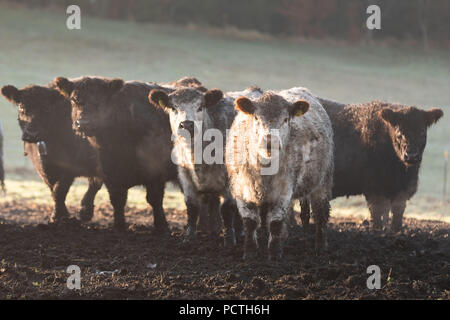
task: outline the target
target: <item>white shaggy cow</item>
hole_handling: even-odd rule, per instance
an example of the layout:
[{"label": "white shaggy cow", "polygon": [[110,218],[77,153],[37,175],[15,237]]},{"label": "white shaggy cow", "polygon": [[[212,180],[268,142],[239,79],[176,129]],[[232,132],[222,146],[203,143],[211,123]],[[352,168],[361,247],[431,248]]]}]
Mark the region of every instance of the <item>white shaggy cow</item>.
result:
[{"label": "white shaggy cow", "polygon": [[333,170],[333,132],[329,118],[319,101],[303,88],[294,88],[278,92],[267,92],[256,99],[240,97],[235,100],[235,108],[239,111],[230,129],[226,145],[226,163],[230,184],[230,190],[237,203],[238,209],[244,223],[245,233],[245,242],[244,259],[251,258],[257,253],[258,245],[256,230],[259,223],[263,229],[267,228],[270,236],[268,246],[270,259],[277,260],[282,257],[283,243],[287,235],[287,220],[292,199],[308,197],[311,201],[313,213],[316,223],[316,250],[319,254],[327,242],[324,230],[329,217]]},{"label": "white shaggy cow", "polygon": [[[207,91],[198,82],[197,86],[180,88],[167,95],[164,91],[158,90],[152,91],[149,96],[150,102],[163,109],[169,114],[174,143],[172,155],[178,166],[178,175],[184,194],[188,217],[188,224],[186,233],[187,239],[196,235],[197,220],[202,209],[206,205],[209,215],[210,222],[212,222],[218,214],[221,196],[225,199],[220,208],[220,214],[223,220],[224,228],[224,246],[229,247],[236,245],[236,236],[234,228],[234,218],[238,216],[236,204],[228,189],[228,179],[223,157],[226,132],[230,127],[236,114],[233,104],[236,97],[242,95],[255,96],[262,93],[256,88],[251,88],[241,92],[231,92],[224,97],[220,90],[214,89]],[[211,150],[211,141],[218,147]],[[218,230],[209,230],[213,232]]]}]

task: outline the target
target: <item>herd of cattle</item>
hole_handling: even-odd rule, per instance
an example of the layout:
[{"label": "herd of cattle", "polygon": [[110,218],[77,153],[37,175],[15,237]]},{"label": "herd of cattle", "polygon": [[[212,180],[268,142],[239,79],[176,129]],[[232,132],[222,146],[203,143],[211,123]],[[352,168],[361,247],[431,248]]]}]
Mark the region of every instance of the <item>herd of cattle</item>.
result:
[{"label": "herd of cattle", "polygon": [[[231,248],[244,237],[244,259],[256,255],[259,247],[268,249],[269,259],[281,259],[289,223],[292,219],[294,199],[300,200],[302,225],[308,226],[311,211],[316,225],[316,249],[319,254],[326,246],[326,226],[330,211],[330,200],[339,196],[364,195],[371,213],[372,229],[392,228],[394,232],[401,229],[406,202],[417,190],[419,170],[426,141],[428,128],[443,116],[443,110],[434,108],[427,111],[416,108],[376,101],[364,104],[344,104],[317,97],[304,88],[265,92],[255,86],[240,92],[223,92],[217,89],[207,90],[197,79],[188,77],[169,83],[161,84],[96,77],[69,79],[58,77],[46,86],[31,85],[19,90],[10,84],[1,88],[1,94],[18,107],[18,118],[25,150],[41,177],[51,190],[55,208],[52,220],[58,222],[65,221],[69,215],[64,201],[74,179],[81,176],[89,178],[89,187],[81,202],[80,219],[88,222],[93,216],[95,195],[104,183],[107,188],[114,211],[114,227],[122,231],[126,226],[124,212],[128,189],[139,184],[146,187],[146,200],[152,206],[156,231],[167,232],[168,226],[162,206],[165,184],[170,181],[180,185],[184,195],[187,211],[186,241],[196,236],[199,220],[206,219],[209,232],[218,235],[223,227],[224,245]],[[214,149],[212,155],[221,162],[196,161],[196,138],[200,134],[200,154],[208,148],[211,141],[222,147]],[[276,156],[277,170],[266,175],[267,165]],[[207,132],[221,133],[213,138]],[[392,222],[388,225],[391,210]],[[231,154],[234,161],[227,161]]]}]

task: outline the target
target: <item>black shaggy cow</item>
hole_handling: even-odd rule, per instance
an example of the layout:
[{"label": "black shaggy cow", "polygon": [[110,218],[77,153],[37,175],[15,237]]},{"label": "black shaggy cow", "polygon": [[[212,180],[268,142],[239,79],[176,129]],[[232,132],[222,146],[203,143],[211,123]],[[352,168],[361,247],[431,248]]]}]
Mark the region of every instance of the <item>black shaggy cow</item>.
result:
[{"label": "black shaggy cow", "polygon": [[[347,105],[323,99],[319,99],[330,117],[333,126],[335,143],[335,164],[333,194],[333,198],[343,196],[364,195],[371,213],[372,225],[373,229],[380,229],[388,223],[390,210],[393,214],[392,223],[392,231],[401,230],[403,213],[406,207],[406,203],[417,191],[419,171],[427,137],[427,129],[443,116],[443,110],[436,108],[427,111],[416,108],[376,101],[364,104],[351,104]],[[302,201],[302,221],[307,223],[309,216],[309,206],[307,201]]]},{"label": "black shaggy cow", "polygon": [[127,198],[128,189],[137,185],[145,185],[147,192],[147,201],[153,207],[154,224],[157,230],[162,231],[168,230],[168,225],[162,207],[165,183],[171,180],[176,180],[177,174],[176,167],[171,160],[172,143],[171,138],[171,131],[167,114],[151,105],[148,100],[148,95],[151,89],[165,89],[155,84],[136,82],[125,82],[120,79],[111,79],[92,77],[83,77],[73,81],[61,77],[55,79],[56,84],[60,91],[68,97],[72,104],[72,117],[74,129],[78,132],[86,136],[93,147],[98,150],[100,162],[104,175],[104,180],[110,196],[111,203],[114,209],[114,228],[120,230],[125,229],[124,209]]},{"label": "black shaggy cow", "polygon": [[102,185],[101,172],[98,165],[98,159],[95,151],[88,142],[73,133],[71,123],[71,109],[70,102],[56,90],[55,85],[51,83],[46,87],[34,85],[28,86],[20,90],[13,86],[9,85],[2,87],[1,92],[6,99],[18,106],[18,119],[22,134],[25,152],[32,162],[37,172],[50,189],[55,203],[55,209],[51,221],[57,222],[68,218],[68,211],[65,204],[65,198],[75,178],[81,176],[89,178],[89,187],[81,202],[80,218],[84,221],[90,220],[93,215],[95,196]]}]

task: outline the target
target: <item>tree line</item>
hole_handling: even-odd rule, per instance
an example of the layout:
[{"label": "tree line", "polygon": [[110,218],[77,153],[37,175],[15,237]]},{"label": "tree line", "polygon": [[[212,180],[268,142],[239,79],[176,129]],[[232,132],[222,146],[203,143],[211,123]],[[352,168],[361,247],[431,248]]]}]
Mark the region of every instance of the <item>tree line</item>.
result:
[{"label": "tree line", "polygon": [[[255,30],[266,34],[319,39],[331,38],[352,41],[393,40],[421,42],[426,49],[430,46],[450,46],[450,1],[446,0],[80,0],[75,3],[80,5],[83,13],[109,19],[130,20],[138,22],[166,23],[183,25],[190,24],[217,27],[235,27],[239,29]],[[367,7],[373,3],[381,8],[381,30],[370,31],[366,27]],[[20,2],[29,7],[65,6],[75,2],[67,0],[57,2],[49,0],[14,0],[15,4]]]}]

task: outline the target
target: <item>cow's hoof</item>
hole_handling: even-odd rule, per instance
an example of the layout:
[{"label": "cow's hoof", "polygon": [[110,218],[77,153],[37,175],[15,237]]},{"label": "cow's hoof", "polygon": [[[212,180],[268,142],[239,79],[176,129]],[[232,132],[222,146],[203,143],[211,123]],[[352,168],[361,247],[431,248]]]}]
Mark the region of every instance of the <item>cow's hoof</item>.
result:
[{"label": "cow's hoof", "polygon": [[154,226],[156,231],[161,234],[168,234],[170,233],[170,229],[168,224],[166,220],[164,219],[155,219]]},{"label": "cow's hoof", "polygon": [[233,231],[229,231],[224,234],[224,247],[227,248],[232,248],[236,246],[236,239],[235,235],[234,230]]},{"label": "cow's hoof", "polygon": [[278,239],[276,240],[269,241],[268,250],[268,257],[269,261],[274,261],[272,262],[280,261],[282,257],[283,253],[283,248],[282,241],[281,241]]},{"label": "cow's hoof", "polygon": [[250,261],[256,259],[258,256],[258,252],[257,250],[253,250],[249,251],[250,250],[246,250],[244,253],[243,258],[244,261]]},{"label": "cow's hoof", "polygon": [[125,232],[127,230],[127,226],[125,222],[116,223],[116,221],[113,226],[113,230],[117,232]]},{"label": "cow's hoof", "polygon": [[94,213],[94,207],[90,207],[82,206],[79,212],[79,217],[82,222],[88,222],[92,220]]},{"label": "cow's hoof", "polygon": [[183,240],[183,243],[188,243],[192,241],[192,240],[196,238],[197,234],[197,233],[196,229],[194,229],[188,226],[186,230],[186,233]]},{"label": "cow's hoof", "polygon": [[245,242],[245,233],[243,232],[238,232],[234,233],[236,234],[236,241],[239,245],[240,244]]},{"label": "cow's hoof", "polygon": [[193,235],[185,235],[184,239],[183,237],[183,242],[184,244],[188,244],[192,242],[195,238],[196,240],[196,234],[191,234]]},{"label": "cow's hoof", "polygon": [[69,214],[61,214],[55,215],[55,214],[50,217],[49,222],[51,224],[57,225],[61,225],[67,223],[69,220]]},{"label": "cow's hoof", "polygon": [[271,263],[275,263],[275,264],[281,261],[282,259],[282,253],[280,252],[276,252],[278,253],[270,254],[269,253],[268,260]]}]

